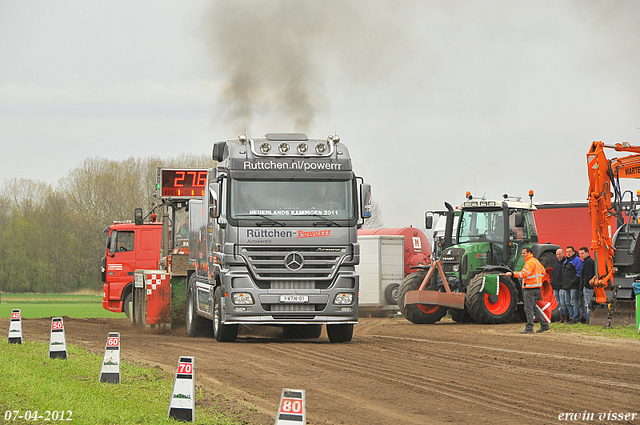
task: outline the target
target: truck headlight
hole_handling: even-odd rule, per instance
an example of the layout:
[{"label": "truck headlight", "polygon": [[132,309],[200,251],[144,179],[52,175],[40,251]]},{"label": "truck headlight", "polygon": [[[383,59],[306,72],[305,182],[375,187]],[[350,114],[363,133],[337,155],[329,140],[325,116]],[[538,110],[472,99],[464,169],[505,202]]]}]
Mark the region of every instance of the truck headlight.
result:
[{"label": "truck headlight", "polygon": [[232,303],[236,305],[253,305],[254,301],[251,294],[249,293],[233,293],[232,296]]},{"label": "truck headlight", "polygon": [[348,305],[353,303],[353,293],[341,293],[337,294],[334,300],[334,304],[339,305]]},{"label": "truck headlight", "polygon": [[453,272],[458,272],[460,268],[459,264],[457,264],[452,267]]}]

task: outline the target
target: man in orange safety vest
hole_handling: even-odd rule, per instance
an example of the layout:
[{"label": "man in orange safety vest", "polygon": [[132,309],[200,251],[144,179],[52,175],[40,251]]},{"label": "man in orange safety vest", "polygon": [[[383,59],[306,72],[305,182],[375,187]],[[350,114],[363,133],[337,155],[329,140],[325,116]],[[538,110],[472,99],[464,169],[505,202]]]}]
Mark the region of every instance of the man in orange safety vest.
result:
[{"label": "man in orange safety vest", "polygon": [[535,332],[540,333],[551,329],[545,317],[537,306],[537,301],[542,299],[541,290],[545,271],[545,267],[533,256],[532,251],[529,247],[522,248],[522,255],[525,261],[524,267],[521,271],[511,272],[507,272],[506,275],[522,279],[524,308],[527,323],[525,329],[519,333],[524,334],[529,334],[533,333],[533,320],[534,316],[541,325],[540,329]]}]

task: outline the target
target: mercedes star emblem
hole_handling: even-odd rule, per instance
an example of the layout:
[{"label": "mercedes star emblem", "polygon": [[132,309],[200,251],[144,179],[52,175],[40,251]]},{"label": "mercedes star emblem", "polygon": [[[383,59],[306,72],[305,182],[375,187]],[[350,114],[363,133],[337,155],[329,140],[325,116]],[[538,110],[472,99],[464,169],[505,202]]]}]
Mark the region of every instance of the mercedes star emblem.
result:
[{"label": "mercedes star emblem", "polygon": [[285,266],[288,270],[293,271],[299,271],[303,266],[304,262],[304,258],[300,253],[296,252],[291,252],[285,256],[284,261]]}]

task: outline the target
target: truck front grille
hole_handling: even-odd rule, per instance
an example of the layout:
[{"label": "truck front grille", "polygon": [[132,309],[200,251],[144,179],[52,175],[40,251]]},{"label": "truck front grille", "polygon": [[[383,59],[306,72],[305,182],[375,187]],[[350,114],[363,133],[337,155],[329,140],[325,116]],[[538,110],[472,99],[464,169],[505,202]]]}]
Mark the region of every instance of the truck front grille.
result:
[{"label": "truck front grille", "polygon": [[[241,252],[255,276],[260,280],[269,281],[261,283],[271,289],[319,289],[326,288],[334,278],[339,266],[347,255],[347,249],[334,247],[298,247],[294,249],[274,247],[242,247]],[[299,270],[291,270],[285,266],[285,258],[293,252],[300,254],[304,260],[302,266]],[[290,285],[292,281],[300,282],[291,287],[286,287],[281,285]]]}]

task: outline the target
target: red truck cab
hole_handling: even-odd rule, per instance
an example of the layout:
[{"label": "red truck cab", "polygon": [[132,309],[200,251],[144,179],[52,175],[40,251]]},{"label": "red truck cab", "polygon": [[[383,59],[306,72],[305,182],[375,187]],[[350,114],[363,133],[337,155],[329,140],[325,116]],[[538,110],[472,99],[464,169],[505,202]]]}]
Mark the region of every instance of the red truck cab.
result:
[{"label": "red truck cab", "polygon": [[138,225],[128,222],[116,222],[104,230],[108,234],[105,255],[102,259],[103,302],[103,308],[115,312],[124,312],[129,316],[128,308],[132,292],[134,280],[134,270],[139,269],[154,270],[158,269],[161,256],[162,223],[155,222]]}]

